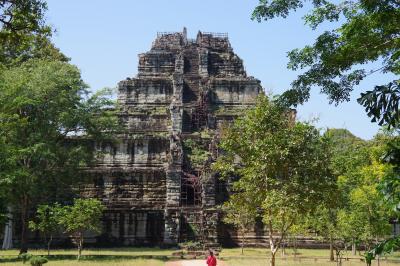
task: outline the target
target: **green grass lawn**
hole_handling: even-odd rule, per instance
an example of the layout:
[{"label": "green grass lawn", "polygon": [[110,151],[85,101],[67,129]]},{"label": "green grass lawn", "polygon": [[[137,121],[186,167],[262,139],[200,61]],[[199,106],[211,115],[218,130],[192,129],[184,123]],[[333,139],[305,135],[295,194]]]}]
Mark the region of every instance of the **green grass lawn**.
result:
[{"label": "green grass lawn", "polygon": [[[164,266],[165,262],[161,260],[147,259],[131,259],[127,260],[123,259],[119,260],[118,258],[114,260],[106,260],[102,261],[94,260],[83,260],[79,261],[75,260],[67,260],[53,261],[49,261],[45,266],[74,266],[78,265],[85,266],[105,265],[126,266]],[[18,266],[24,265],[19,261],[17,262],[10,262],[0,263],[3,266],[15,266],[20,265]],[[27,262],[25,265],[30,265]]]},{"label": "green grass lawn", "polygon": [[[270,257],[270,250],[267,248],[244,248],[244,255],[241,255],[241,248],[230,248],[228,249],[222,249],[219,255],[222,257],[263,257]],[[310,257],[314,258],[314,257],[318,258],[322,257],[329,258],[329,249],[297,249],[296,257]],[[277,253],[277,258],[283,257],[286,258],[294,258],[294,253],[293,249],[285,249],[285,256],[281,256],[283,255],[280,249]],[[400,258],[400,252],[395,252],[387,257],[394,258]],[[348,253],[344,253],[344,257],[348,256],[349,257],[360,257],[359,255],[353,256],[351,255],[351,251],[346,252]]]},{"label": "green grass lawn", "polygon": [[[329,249],[298,249],[295,257],[292,249],[286,249],[284,257],[279,250],[276,256],[276,265],[279,266],[309,266],[313,265],[318,266],[336,266],[336,262],[331,262],[328,260],[329,256]],[[242,256],[240,248],[234,248],[232,249],[223,249],[220,254],[220,258],[226,262],[228,266],[269,266],[270,251],[266,248],[245,248]],[[353,256],[350,251],[343,255],[342,266],[366,266],[365,262],[361,261],[362,256],[357,255]],[[384,259],[380,261],[380,266],[400,266],[400,252],[396,252],[387,257],[388,261]],[[379,265],[376,261],[371,265]],[[348,261],[345,260],[346,256],[350,258]]]},{"label": "green grass lawn", "polygon": [[[90,248],[83,250],[82,255],[109,255],[116,256],[120,255],[139,256],[146,256],[150,255],[157,256],[167,256],[171,255],[173,251],[168,249],[152,248],[120,248],[100,249],[96,249]],[[77,249],[55,249],[51,251],[51,255],[77,255]],[[0,256],[9,255],[16,256],[19,254],[19,250],[15,249],[10,250],[0,250]],[[34,255],[47,255],[47,250],[39,249],[30,249],[28,252]]]},{"label": "green grass lawn", "polygon": [[[113,248],[109,249],[85,249],[83,252],[83,259],[80,261],[76,261],[77,250],[73,249],[59,249],[51,251],[51,256],[46,266],[59,265],[73,265],[92,266],[96,265],[137,266],[164,266],[166,260],[173,259],[171,255],[175,250],[170,249],[148,248]],[[329,250],[325,249],[298,249],[295,257],[292,249],[286,249],[286,254],[283,256],[281,252],[277,252],[277,266],[301,266],[315,265],[318,266],[335,266],[337,262],[328,262]],[[220,259],[225,261],[228,266],[268,266],[269,249],[265,248],[246,248],[242,256],[240,248],[234,248],[232,249],[223,249],[219,255]],[[21,261],[17,260],[18,250],[0,250],[0,262],[1,266],[10,266],[23,265]],[[382,266],[400,265],[400,251],[386,257],[390,260],[382,260],[380,264]],[[361,256],[351,256],[350,253],[344,255],[344,258],[351,257],[349,261],[343,261],[343,266],[362,266],[366,264],[360,260]],[[46,255],[47,251],[42,249],[37,251],[32,249],[28,251],[34,255]],[[372,265],[378,265],[376,261]]]},{"label": "green grass lawn", "polygon": [[[85,266],[104,265],[129,266],[164,266],[167,256],[171,256],[173,250],[154,248],[114,248],[110,249],[84,249],[82,253],[83,257],[80,261],[76,261],[77,249],[59,249],[51,250],[49,261],[46,265],[65,265],[72,265],[70,266],[79,265]],[[21,261],[17,261],[16,258],[18,255],[19,251],[15,249],[11,250],[0,250],[0,265],[10,266],[23,265]],[[28,252],[34,255],[38,255],[47,256],[47,250],[39,249],[30,249]],[[150,258],[150,256],[154,256],[154,258]],[[24,264],[29,266],[29,263]]]},{"label": "green grass lawn", "polygon": [[[336,266],[336,262],[330,262],[326,259],[316,259],[318,260],[310,259],[302,259],[298,260],[288,259],[287,260],[277,259],[275,264],[278,266]],[[269,266],[269,261],[266,259],[241,259],[235,258],[234,259],[230,259],[224,260],[228,266]],[[365,262],[357,261],[343,261],[342,266],[366,266]],[[379,266],[396,266],[400,265],[400,262],[398,263],[389,262],[385,261],[381,261]],[[377,262],[373,262],[372,266],[378,266]]]}]

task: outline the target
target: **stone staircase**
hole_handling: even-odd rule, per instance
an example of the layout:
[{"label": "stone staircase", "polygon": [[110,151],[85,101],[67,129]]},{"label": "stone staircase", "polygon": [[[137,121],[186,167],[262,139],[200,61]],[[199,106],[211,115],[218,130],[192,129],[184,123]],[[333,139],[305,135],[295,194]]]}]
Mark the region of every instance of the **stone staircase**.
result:
[{"label": "stone staircase", "polygon": [[198,75],[199,73],[199,53],[197,48],[196,45],[190,45],[190,47],[184,51],[184,74],[191,74]]}]

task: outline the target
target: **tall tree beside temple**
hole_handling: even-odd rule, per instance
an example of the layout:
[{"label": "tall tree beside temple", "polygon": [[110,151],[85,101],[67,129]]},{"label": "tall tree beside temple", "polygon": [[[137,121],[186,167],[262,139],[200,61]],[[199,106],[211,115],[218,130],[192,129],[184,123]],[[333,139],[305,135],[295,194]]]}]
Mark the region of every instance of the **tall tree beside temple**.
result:
[{"label": "tall tree beside temple", "polygon": [[9,0],[0,1],[0,66],[7,67],[18,65],[32,58],[38,58],[52,60],[68,61],[68,58],[64,55],[51,43],[50,38],[53,32],[50,26],[47,25],[45,19],[45,13],[47,9],[47,5],[45,1],[41,0],[23,0],[19,1]]},{"label": "tall tree beside temple", "polygon": [[[309,99],[311,87],[320,87],[322,92],[328,95],[331,102],[338,103],[349,99],[354,86],[359,84],[366,76],[376,73],[390,74],[394,76],[393,80],[387,84],[379,84],[361,94],[358,100],[372,120],[382,125],[395,128],[398,134],[400,123],[400,82],[398,77],[400,72],[400,2],[396,0],[374,1],[361,0],[353,1],[341,1],[334,3],[330,1],[312,0],[313,8],[309,14],[304,17],[305,22],[314,30],[323,22],[338,22],[342,24],[336,29],[322,33],[312,45],[308,45],[301,49],[295,49],[288,53],[289,60],[288,68],[294,70],[304,69],[305,71],[292,82],[292,88],[283,94],[282,101],[289,105],[301,104]],[[273,0],[260,0],[253,13],[253,18],[259,21],[272,19],[276,17],[287,17],[291,11],[302,8],[306,1],[302,0],[287,1]],[[383,162],[391,164],[394,170],[392,175],[386,176],[381,180],[380,186],[388,199],[396,199],[394,205],[399,205],[398,197],[394,196],[399,189],[399,163],[394,155],[399,154],[400,147],[397,139],[389,141],[387,153]],[[393,238],[381,243],[369,252],[366,257],[369,264],[375,256],[389,251],[400,246],[400,238]],[[361,66],[374,61],[379,66],[374,69],[368,70]]]},{"label": "tall tree beside temple", "polygon": [[[257,106],[251,110],[243,117],[238,119],[228,128],[223,133],[220,148],[224,151],[224,155],[219,158],[214,167],[225,177],[238,176],[239,180],[233,183],[233,188],[236,194],[252,202],[247,205],[257,210],[268,230],[270,248],[271,252],[271,266],[275,265],[275,256],[282,242],[292,227],[303,217],[312,212],[317,205],[336,184],[328,168],[330,156],[329,146],[314,127],[305,123],[295,122],[290,109],[285,108],[271,101],[265,96],[260,96]],[[243,204],[234,200],[232,203]]]},{"label": "tall tree beside temple", "polygon": [[[30,210],[40,203],[58,200],[80,176],[79,169],[89,163],[92,158],[91,141],[99,138],[116,125],[116,120],[109,108],[114,104],[108,99],[109,90],[90,95],[86,85],[81,78],[79,70],[68,62],[68,58],[59,51],[50,41],[52,30],[45,22],[44,15],[48,5],[42,0],[11,1],[0,1],[0,151],[0,197],[12,205],[19,217],[21,229],[21,252],[26,251],[26,234]],[[78,142],[73,139],[78,136],[84,139]]]},{"label": "tall tree beside temple", "polygon": [[[285,102],[291,105],[301,104],[308,100],[311,88],[320,87],[322,92],[328,95],[330,101],[337,104],[343,101],[349,101],[353,87],[367,76],[378,72],[383,73],[389,73],[395,76],[393,80],[387,84],[378,84],[361,95],[358,102],[364,106],[368,115],[381,124],[395,125],[400,122],[399,102],[400,98],[400,82],[398,76],[400,72],[400,4],[399,0],[371,1],[366,0],[348,1],[336,1],[312,0],[313,8],[309,14],[304,17],[305,22],[314,30],[323,22],[337,22],[342,23],[338,28],[323,32],[312,45],[308,45],[301,49],[294,49],[288,53],[289,60],[288,68],[292,70],[305,69],[304,73],[300,74],[292,83],[292,88],[282,95]],[[302,0],[285,1],[279,0],[260,0],[253,13],[253,18],[260,22],[278,17],[287,17],[291,11],[302,8],[306,1]],[[362,66],[371,62],[376,62],[377,68],[370,70]]]},{"label": "tall tree beside temple", "polygon": [[41,0],[24,0],[20,1],[10,0],[2,0],[0,3],[0,22],[3,30],[7,32],[2,33],[2,37],[8,34],[21,35],[28,33],[37,32],[43,31],[46,27],[44,19],[44,14],[47,7],[46,3]]},{"label": "tall tree beside temple", "polygon": [[[0,176],[1,186],[6,188],[6,196],[15,207],[20,216],[21,228],[21,251],[26,251],[27,223],[29,219],[30,209],[42,202],[57,201],[80,176],[80,169],[89,163],[93,157],[91,142],[98,139],[117,122],[112,112],[105,108],[113,104],[102,91],[89,97],[85,84],[81,79],[80,72],[76,67],[65,62],[32,59],[19,66],[2,71],[0,75],[0,137],[6,160],[1,169]],[[80,141],[75,141],[78,136]]]}]

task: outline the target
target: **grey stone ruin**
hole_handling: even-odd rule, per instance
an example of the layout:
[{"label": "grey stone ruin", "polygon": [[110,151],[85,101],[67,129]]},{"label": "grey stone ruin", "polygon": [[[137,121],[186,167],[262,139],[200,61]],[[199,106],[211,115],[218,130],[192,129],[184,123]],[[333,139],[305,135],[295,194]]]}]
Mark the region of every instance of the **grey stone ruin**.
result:
[{"label": "grey stone ruin", "polygon": [[104,233],[96,238],[97,242],[124,245],[164,245],[193,240],[202,241],[208,246],[218,246],[225,236],[216,206],[226,200],[228,188],[225,183],[219,180],[209,167],[218,155],[217,145],[220,129],[225,123],[229,123],[254,104],[257,96],[261,91],[260,81],[247,75],[241,59],[234,53],[226,34],[202,32],[198,32],[196,39],[188,39],[186,29],[181,32],[159,32],[149,51],[139,55],[138,76],[119,82],[118,87],[119,116],[124,125],[125,130],[108,142],[97,143],[97,148],[103,155],[99,156],[98,164],[89,170],[92,182],[82,189],[82,196],[100,198],[107,207],[104,219]]}]

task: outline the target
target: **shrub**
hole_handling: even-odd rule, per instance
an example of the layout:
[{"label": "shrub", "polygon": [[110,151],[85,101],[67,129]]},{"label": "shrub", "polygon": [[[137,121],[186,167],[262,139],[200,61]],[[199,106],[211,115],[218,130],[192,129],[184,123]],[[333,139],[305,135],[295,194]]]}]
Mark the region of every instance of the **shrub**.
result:
[{"label": "shrub", "polygon": [[185,249],[189,251],[192,251],[202,249],[202,244],[199,242],[187,241],[189,242],[184,242],[179,244],[179,247],[183,249]]},{"label": "shrub", "polygon": [[49,261],[45,258],[41,256],[32,256],[30,260],[30,262],[31,266],[41,266]]},{"label": "shrub", "polygon": [[20,260],[21,258],[24,264],[31,259],[32,255],[33,254],[27,253],[23,253],[19,255],[18,257]]}]

